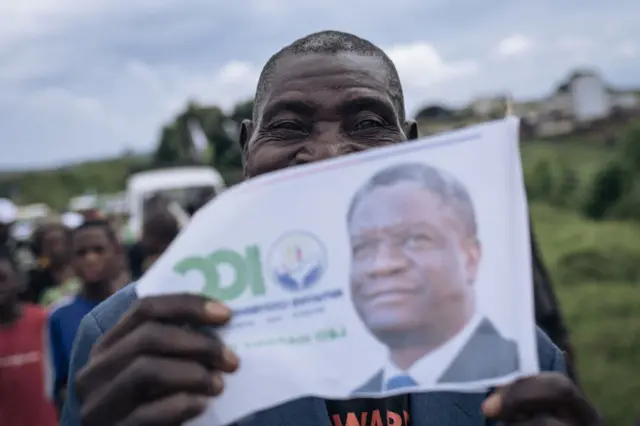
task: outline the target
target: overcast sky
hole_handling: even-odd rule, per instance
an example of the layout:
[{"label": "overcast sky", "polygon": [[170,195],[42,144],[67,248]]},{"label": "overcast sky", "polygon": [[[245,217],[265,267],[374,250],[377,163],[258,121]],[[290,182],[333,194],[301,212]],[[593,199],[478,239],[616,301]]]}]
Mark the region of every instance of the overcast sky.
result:
[{"label": "overcast sky", "polygon": [[0,168],[42,167],[118,154],[127,149],[150,151],[154,146],[161,126],[183,107],[187,99],[229,107],[237,101],[251,97],[262,65],[270,55],[295,39],[317,30],[332,29],[355,33],[383,47],[397,65],[404,86],[409,112],[434,101],[461,104],[476,96],[508,91],[519,98],[543,97],[574,67],[596,67],[612,85],[640,88],[640,1],[636,0],[332,0],[316,1],[296,0],[0,0]]}]

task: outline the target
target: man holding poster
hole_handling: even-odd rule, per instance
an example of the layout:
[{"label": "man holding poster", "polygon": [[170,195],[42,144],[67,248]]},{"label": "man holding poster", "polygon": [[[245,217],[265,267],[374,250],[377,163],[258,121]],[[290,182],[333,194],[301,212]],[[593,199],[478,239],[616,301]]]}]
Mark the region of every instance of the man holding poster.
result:
[{"label": "man holding poster", "polygon": [[434,383],[474,382],[508,375],[518,370],[519,362],[516,343],[502,337],[492,322],[476,310],[474,287],[482,252],[477,230],[476,216],[471,198],[465,186],[450,174],[427,165],[415,163],[388,167],[376,173],[353,197],[347,219],[352,251],[351,284],[353,302],[360,317],[372,334],[390,350],[390,359],[386,366],[356,390],[355,394],[367,394]]},{"label": "man holding poster", "polygon": [[[223,374],[236,371],[241,361],[220,339],[200,332],[201,327],[221,327],[230,320],[232,311],[222,304],[194,294],[164,295],[137,300],[135,286],[131,285],[117,293],[85,317],[76,338],[70,369],[68,395],[61,426],[134,425],[181,425],[203,413],[209,406],[212,397],[220,395],[224,389]],[[303,37],[274,55],[263,69],[257,87],[252,120],[245,120],[240,133],[245,174],[248,179],[277,170],[418,138],[417,125],[405,117],[403,92],[395,66],[383,51],[368,41],[346,33],[326,31]],[[492,394],[432,393],[406,395],[395,412],[407,412],[413,426],[478,426],[499,420],[509,425],[529,425],[590,426],[600,424],[597,414],[564,373],[562,354],[542,332],[537,331],[538,355],[541,374],[516,381]],[[328,401],[317,398],[302,398],[260,412],[243,422],[243,426],[328,426],[344,413],[351,414],[388,412],[390,398]]]}]

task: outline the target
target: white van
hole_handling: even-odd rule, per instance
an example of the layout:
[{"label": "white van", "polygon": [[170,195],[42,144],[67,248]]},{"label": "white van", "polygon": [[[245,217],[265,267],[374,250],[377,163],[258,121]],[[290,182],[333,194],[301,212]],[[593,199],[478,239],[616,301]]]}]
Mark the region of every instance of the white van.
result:
[{"label": "white van", "polygon": [[154,196],[159,195],[180,207],[183,211],[187,211],[190,205],[198,200],[199,195],[208,190],[217,194],[225,190],[225,183],[219,172],[213,168],[201,166],[188,166],[184,167],[167,168],[141,172],[132,175],[127,182],[127,202],[130,214],[129,237],[138,239],[140,235],[145,201]]}]

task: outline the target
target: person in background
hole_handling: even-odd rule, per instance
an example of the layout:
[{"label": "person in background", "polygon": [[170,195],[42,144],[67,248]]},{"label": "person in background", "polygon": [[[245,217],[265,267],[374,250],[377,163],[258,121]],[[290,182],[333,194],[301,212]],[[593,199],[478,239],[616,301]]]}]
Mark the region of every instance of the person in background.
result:
[{"label": "person in background", "polygon": [[21,296],[22,300],[47,306],[51,305],[61,298],[75,294],[78,289],[78,284],[72,267],[70,263],[70,230],[58,221],[51,221],[41,225],[34,233],[32,245],[33,251],[37,259],[37,265],[29,274],[27,290]]},{"label": "person in background", "polygon": [[141,243],[145,254],[145,258],[142,265],[142,274],[146,271],[169,246],[179,233],[179,224],[175,217],[166,209],[161,209],[154,212],[147,217],[143,225],[143,229]]},{"label": "person in background", "polygon": [[46,311],[37,305],[24,304],[19,300],[18,295],[25,285],[16,263],[6,247],[0,247],[0,424],[8,426],[57,426],[57,419],[54,406],[47,397],[49,371],[48,356],[48,348],[46,336]]},{"label": "person in background", "polygon": [[200,190],[194,201],[188,206],[186,210],[190,217],[192,216],[207,203],[211,200],[217,196],[215,188],[206,188],[201,190]]},{"label": "person in background", "polygon": [[89,312],[123,285],[121,277],[120,259],[122,251],[118,239],[107,221],[98,220],[96,221],[87,221],[72,231],[71,245],[72,253],[72,263],[80,284],[80,289],[77,295],[60,303],[52,309],[49,317],[48,326],[53,368],[53,393],[52,398],[60,410],[63,404],[69,362],[74,339],[81,320]]},{"label": "person in background", "polygon": [[532,266],[534,290],[534,297],[535,315],[536,323],[563,352],[565,358],[567,373],[572,380],[579,386],[580,384],[578,372],[575,363],[575,354],[568,330],[563,319],[558,301],[553,289],[551,279],[544,265],[532,224],[530,220],[530,240],[532,256]]},{"label": "person in background", "polygon": [[[140,239],[128,247],[126,253],[127,255],[128,265],[132,280],[138,280],[142,275],[145,269],[144,264],[148,256],[141,237]],[[143,209],[142,228],[149,217],[153,216],[156,212],[163,211],[167,211],[169,202],[166,198],[159,194],[155,194],[144,201]]]},{"label": "person in background", "polygon": [[18,208],[11,200],[4,198],[0,198],[0,248],[4,248],[13,256],[15,256],[15,243],[13,240],[11,232],[18,215]]}]

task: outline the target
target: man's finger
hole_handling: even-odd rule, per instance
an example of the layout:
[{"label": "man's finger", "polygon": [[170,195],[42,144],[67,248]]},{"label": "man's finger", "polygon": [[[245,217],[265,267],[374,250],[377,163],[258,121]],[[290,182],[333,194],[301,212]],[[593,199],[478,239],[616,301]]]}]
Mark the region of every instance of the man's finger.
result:
[{"label": "man's finger", "polygon": [[221,373],[212,373],[199,364],[192,362],[167,358],[139,357],[132,365],[122,371],[102,388],[96,391],[84,402],[82,410],[82,418],[88,424],[99,424],[107,419],[123,419],[136,407],[165,396],[178,393],[184,393],[215,396],[222,392],[223,384]]},{"label": "man's finger", "polygon": [[549,417],[536,417],[531,419],[525,420],[521,422],[511,423],[506,423],[505,426],[575,426],[574,424],[563,421],[555,418]]},{"label": "man's finger", "polygon": [[189,294],[180,294],[178,295],[167,295],[145,298],[137,301],[135,307],[129,310],[113,328],[107,332],[94,348],[93,353],[102,352],[143,323],[150,321],[165,322],[176,324],[186,324],[198,326],[224,325],[231,318],[231,310],[222,304],[199,295]]},{"label": "man's finger", "polygon": [[179,426],[201,414],[207,407],[209,400],[206,396],[195,394],[182,393],[173,395],[138,408],[128,417],[123,421],[116,424],[116,426]]},{"label": "man's finger", "polygon": [[502,409],[502,387],[494,392],[483,402],[481,407],[483,414],[487,417],[491,418],[495,418],[499,416]]},{"label": "man's finger", "polygon": [[191,329],[167,324],[154,323],[149,322],[143,325],[116,343],[107,351],[95,355],[88,367],[80,371],[76,378],[76,386],[77,394],[81,397],[96,383],[110,382],[115,373],[127,368],[132,359],[144,356],[178,358],[187,359],[200,364],[205,368],[211,371],[218,370],[228,373],[233,372],[237,369],[239,361],[236,355],[225,347],[217,334],[208,335]]},{"label": "man's finger", "polygon": [[549,413],[564,417],[564,413],[569,413],[574,410],[574,406],[581,396],[577,395],[577,390],[571,381],[563,374],[546,372],[535,376],[519,379],[501,390],[501,411],[499,417],[506,420],[526,416],[532,417],[538,413]]},{"label": "man's finger", "polygon": [[572,424],[589,425],[598,424],[598,415],[581,393],[567,377],[558,373],[547,372],[534,376],[520,379],[500,389],[483,403],[482,410],[488,417],[500,419],[508,424],[516,424],[535,418],[554,419]]}]

